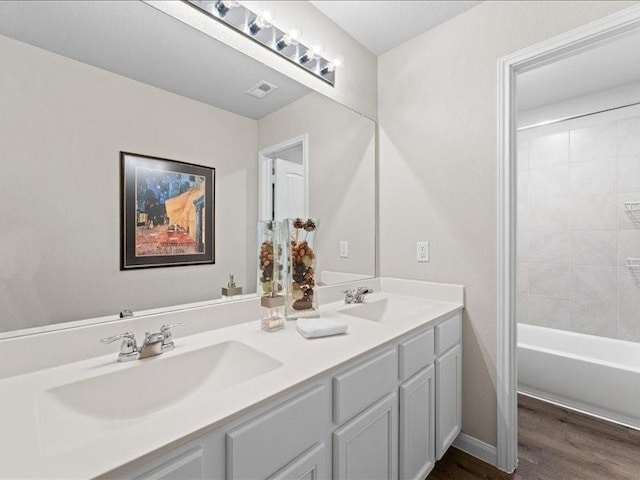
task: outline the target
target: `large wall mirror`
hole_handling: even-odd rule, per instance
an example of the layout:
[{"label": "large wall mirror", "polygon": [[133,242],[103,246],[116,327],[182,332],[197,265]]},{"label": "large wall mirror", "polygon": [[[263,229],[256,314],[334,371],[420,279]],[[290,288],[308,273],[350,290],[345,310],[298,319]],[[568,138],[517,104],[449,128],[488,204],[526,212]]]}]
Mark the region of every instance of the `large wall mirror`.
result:
[{"label": "large wall mirror", "polygon": [[[297,162],[303,169],[301,213],[320,220],[318,252],[319,280],[326,284],[375,276],[375,122],[325,97],[142,2],[7,2],[0,2],[0,52],[4,63],[0,73],[0,133],[0,175],[4,182],[0,194],[0,333],[12,331],[90,318],[115,319],[122,309],[137,311],[219,298],[231,272],[247,293],[256,292],[256,221],[261,217],[264,180],[260,173],[265,158]],[[120,271],[120,176],[119,153],[125,151],[215,168],[215,264]],[[276,87],[261,100],[246,93],[262,81]],[[300,142],[300,153],[278,150],[282,145],[294,145]],[[339,247],[348,245],[347,257]]]}]

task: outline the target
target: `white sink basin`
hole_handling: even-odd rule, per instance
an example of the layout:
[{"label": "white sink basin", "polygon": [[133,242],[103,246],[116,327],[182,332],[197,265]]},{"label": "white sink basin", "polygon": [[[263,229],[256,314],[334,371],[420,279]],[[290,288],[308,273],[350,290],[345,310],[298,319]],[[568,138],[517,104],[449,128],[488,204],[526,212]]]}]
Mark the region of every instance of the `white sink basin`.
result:
[{"label": "white sink basin", "polygon": [[[35,400],[41,432],[41,444],[45,452],[51,454],[70,449],[102,435],[112,429],[131,424],[154,413],[172,406],[206,386],[214,388],[216,392],[283,366],[281,362],[240,342],[229,341],[182,353],[177,350],[153,357],[119,365],[119,370],[66,384],[45,391]],[[67,421],[80,427],[87,435],[69,437],[65,434]]]},{"label": "white sink basin", "polygon": [[367,301],[364,303],[342,309],[339,313],[353,316],[367,320],[378,322],[389,322],[427,314],[435,308],[433,304],[429,302],[407,297],[386,297]]}]

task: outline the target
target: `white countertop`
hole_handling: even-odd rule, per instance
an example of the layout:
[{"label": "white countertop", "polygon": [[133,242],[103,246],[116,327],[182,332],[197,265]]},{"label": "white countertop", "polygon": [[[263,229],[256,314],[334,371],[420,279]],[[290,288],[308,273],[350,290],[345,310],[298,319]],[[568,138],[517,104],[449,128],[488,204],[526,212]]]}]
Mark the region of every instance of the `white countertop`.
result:
[{"label": "white countertop", "polygon": [[[222,390],[209,388],[206,384],[171,406],[149,415],[108,425],[88,431],[68,422],[64,435],[68,438],[77,438],[77,445],[62,447],[55,444],[55,439],[43,434],[42,422],[47,420],[39,409],[38,400],[44,391],[85,378],[97,376],[127,368],[135,368],[137,362],[117,363],[114,353],[14,376],[0,380],[0,478],[86,478],[98,476],[202,429],[224,423],[230,418],[338,366],[393,340],[421,326],[438,320],[462,308],[462,293],[459,302],[444,301],[422,298],[425,307],[419,315],[403,317],[400,313],[396,321],[376,322],[338,312],[351,307],[338,302],[321,305],[321,315],[347,322],[349,329],[346,335],[306,340],[296,330],[295,321],[288,321],[285,330],[272,333],[262,331],[257,320],[175,339],[176,350],[143,361],[167,361],[174,356],[226,341],[240,342],[281,362],[282,366],[259,376]],[[366,297],[368,302],[391,297],[395,304],[405,298],[415,305],[416,297],[407,298],[393,293],[374,293]],[[123,391],[119,395],[135,395],[135,392]],[[162,377],[153,381],[162,382]]]}]

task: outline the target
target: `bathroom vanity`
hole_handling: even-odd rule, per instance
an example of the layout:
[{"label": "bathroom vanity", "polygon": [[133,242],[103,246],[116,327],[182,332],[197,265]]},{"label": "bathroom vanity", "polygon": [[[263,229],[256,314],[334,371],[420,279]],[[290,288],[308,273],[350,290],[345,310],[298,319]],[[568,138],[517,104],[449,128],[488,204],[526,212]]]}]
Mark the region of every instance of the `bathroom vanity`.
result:
[{"label": "bathroom vanity", "polygon": [[[126,320],[117,325],[92,325],[77,330],[95,332],[97,356],[10,376],[0,381],[1,421],[7,433],[0,441],[0,477],[5,478],[222,478],[237,479],[278,478],[394,478],[423,479],[459,434],[461,419],[461,333],[462,287],[380,278],[367,282],[375,291],[361,304],[345,305],[340,296],[345,286],[320,288],[321,315],[349,323],[347,335],[307,340],[297,333],[293,321],[281,332],[268,333],[261,331],[257,320],[241,318],[253,306],[258,317],[257,298]],[[175,331],[175,350],[151,358],[123,363],[116,362],[117,353],[102,354],[98,340],[103,331],[114,333],[136,321],[153,325],[183,320],[190,315],[193,319],[183,332]],[[216,316],[225,315],[238,318],[234,325],[193,333],[197,317],[214,326]],[[0,342],[0,350],[10,343],[42,340],[25,337]],[[56,343],[56,334],[72,338],[73,331],[46,334]]]}]

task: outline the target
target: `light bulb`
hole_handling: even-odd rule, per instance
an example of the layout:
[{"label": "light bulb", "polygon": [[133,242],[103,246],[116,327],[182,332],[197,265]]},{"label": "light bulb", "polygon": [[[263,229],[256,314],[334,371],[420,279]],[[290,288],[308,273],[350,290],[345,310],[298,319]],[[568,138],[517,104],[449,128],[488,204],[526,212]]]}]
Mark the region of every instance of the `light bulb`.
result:
[{"label": "light bulb", "polygon": [[302,34],[301,30],[295,27],[288,32],[289,33],[284,33],[282,37],[276,42],[276,48],[280,51],[289,46],[293,45],[297,45],[300,41]]},{"label": "light bulb", "polygon": [[299,62],[302,64],[304,64],[308,62],[314,58],[314,54],[312,50],[311,49],[307,49],[305,53],[299,58]]},{"label": "light bulb", "polygon": [[273,23],[273,15],[268,11],[263,11],[262,15],[258,15],[248,26],[249,30],[252,35],[255,35],[263,29],[267,29],[271,27]]},{"label": "light bulb", "polygon": [[295,45],[300,42],[300,41],[302,37],[302,31],[300,28],[296,27],[292,27],[289,32],[288,34],[290,39],[291,39],[293,45]]},{"label": "light bulb", "polygon": [[224,18],[231,9],[239,6],[239,1],[218,0],[215,5],[215,9],[218,13],[221,18]]},{"label": "light bulb", "polygon": [[274,14],[269,10],[264,10],[260,16],[264,19],[263,20],[269,25],[264,27],[264,28],[268,28],[272,26],[274,21]]},{"label": "light bulb", "polygon": [[305,53],[299,59],[300,64],[304,64],[310,61],[321,57],[323,49],[321,45],[317,45],[309,49],[307,49]]},{"label": "light bulb", "polygon": [[323,75],[334,72],[337,67],[338,69],[341,65],[342,67],[343,61],[344,61],[342,56],[336,56],[333,61],[329,62],[327,62],[321,70],[320,73]]}]

